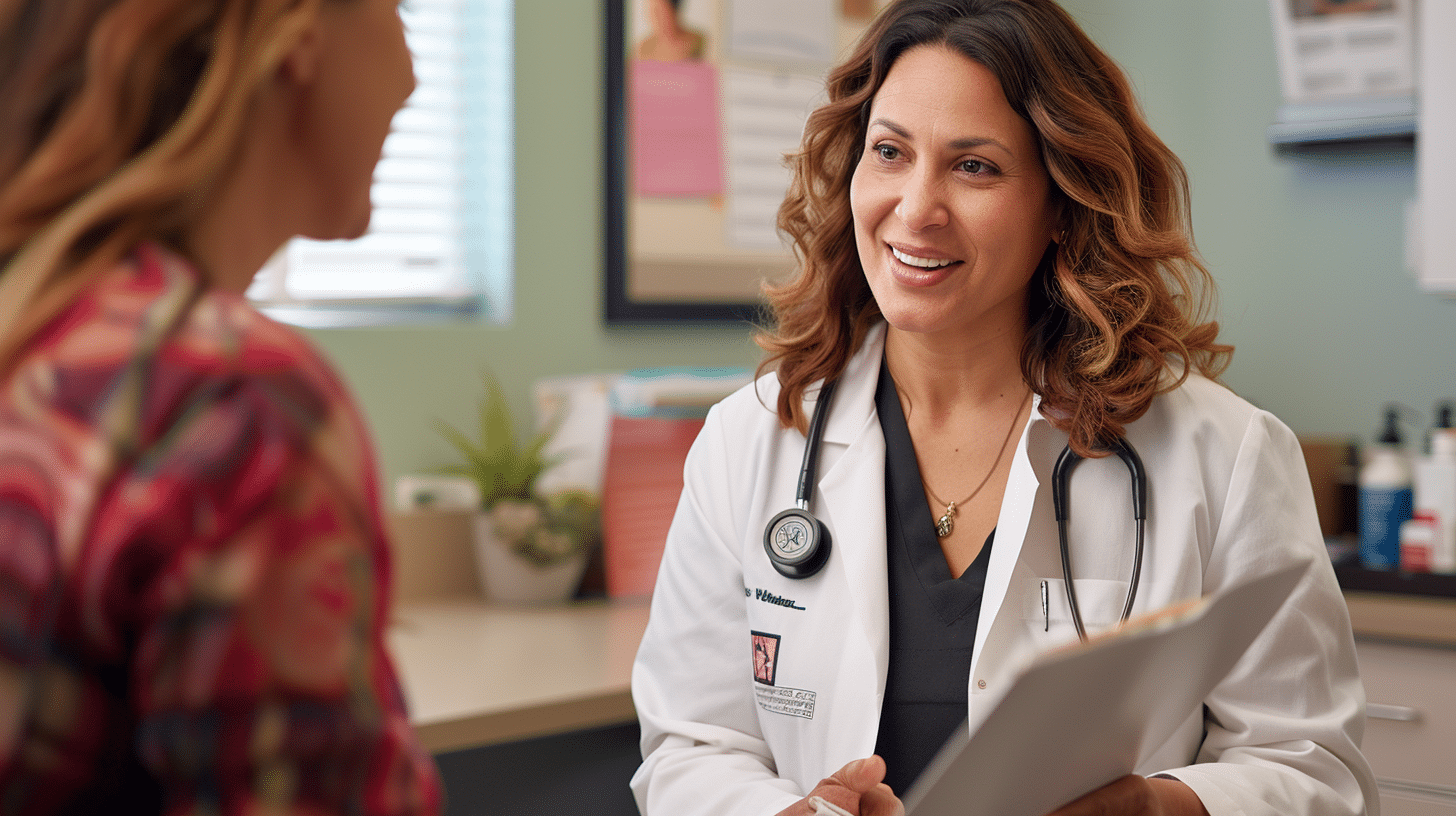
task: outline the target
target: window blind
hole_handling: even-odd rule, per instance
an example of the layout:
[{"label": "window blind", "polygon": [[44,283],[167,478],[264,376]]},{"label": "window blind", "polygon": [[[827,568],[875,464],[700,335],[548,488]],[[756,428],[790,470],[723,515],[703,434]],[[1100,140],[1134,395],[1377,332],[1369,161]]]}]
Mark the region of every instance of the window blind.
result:
[{"label": "window blind", "polygon": [[[395,118],[374,177],[371,194],[375,210],[367,234],[356,240],[323,242],[298,238],[289,242],[257,277],[247,295],[278,319],[309,326],[363,325],[481,315],[502,320],[509,315],[511,161],[511,117],[510,0],[407,0],[400,8],[414,62],[417,88]],[[487,161],[472,162],[468,142],[480,139],[496,143]]]}]

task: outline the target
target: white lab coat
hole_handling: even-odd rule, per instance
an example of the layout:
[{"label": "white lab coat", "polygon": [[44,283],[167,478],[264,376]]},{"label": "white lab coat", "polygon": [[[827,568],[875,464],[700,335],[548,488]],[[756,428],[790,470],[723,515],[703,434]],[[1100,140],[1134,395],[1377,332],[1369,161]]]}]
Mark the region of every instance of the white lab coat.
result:
[{"label": "white lab coat", "polygon": [[[792,804],[846,762],[873,753],[886,676],[888,633],[884,440],[873,401],[884,337],[882,323],[848,364],[829,412],[811,509],[831,530],[833,551],[823,571],[805,580],[786,579],[773,569],[762,546],[764,527],[775,513],[793,506],[804,446],[803,435],[780,427],[775,412],[778,380],[770,373],[713,408],[686,461],[684,490],[669,534],[646,631],[633,671],[633,696],[642,726],[643,764],[631,783],[643,816],[769,816]],[[1211,814],[1334,816],[1378,811],[1374,778],[1358,747],[1364,724],[1364,694],[1357,670],[1348,615],[1324,550],[1301,451],[1287,426],[1218,385],[1194,375],[1126,429],[1147,468],[1146,548],[1134,614],[1213,592],[1296,559],[1317,559],[1303,582],[1233,671],[1190,716],[1175,738],[1137,762],[1138,774],[1168,773],[1193,787]],[[1049,475],[1067,437],[1033,410],[1016,448],[986,579],[968,690],[970,724],[985,716],[1012,674],[1037,652],[1076,639],[1066,608]],[[1117,622],[1130,574],[1134,540],[1129,477],[1119,458],[1083,461],[1071,479],[1071,552],[1080,608],[1089,633]],[[751,632],[778,636],[773,686],[755,682]],[[1041,581],[1050,583],[1050,632],[1042,612]]]}]

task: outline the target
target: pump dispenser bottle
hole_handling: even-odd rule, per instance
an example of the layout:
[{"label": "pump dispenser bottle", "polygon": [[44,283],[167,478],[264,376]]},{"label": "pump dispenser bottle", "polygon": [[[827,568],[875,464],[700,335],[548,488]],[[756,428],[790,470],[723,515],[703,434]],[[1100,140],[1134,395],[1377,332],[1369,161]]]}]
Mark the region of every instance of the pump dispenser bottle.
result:
[{"label": "pump dispenser bottle", "polygon": [[1431,546],[1426,565],[1431,571],[1448,573],[1456,570],[1456,430],[1453,426],[1453,406],[1451,402],[1443,402],[1437,405],[1437,420],[1431,434],[1429,455],[1418,461],[1414,474],[1414,508],[1417,516],[1425,515],[1432,520]]},{"label": "pump dispenser bottle", "polygon": [[1366,569],[1393,570],[1399,566],[1401,524],[1413,517],[1413,489],[1412,466],[1405,449],[1398,422],[1398,408],[1388,405],[1385,412],[1385,425],[1375,444],[1371,448],[1359,475],[1360,562]]}]

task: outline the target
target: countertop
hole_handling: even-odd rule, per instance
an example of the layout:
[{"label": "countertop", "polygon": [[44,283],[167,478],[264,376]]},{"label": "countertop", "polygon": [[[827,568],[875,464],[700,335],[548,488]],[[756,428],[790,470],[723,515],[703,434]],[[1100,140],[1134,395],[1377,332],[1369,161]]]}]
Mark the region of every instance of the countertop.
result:
[{"label": "countertop", "polygon": [[[648,617],[648,600],[587,601],[555,606],[523,607],[492,605],[481,599],[470,538],[469,513],[391,513],[397,546],[396,611],[388,639],[418,733],[426,748],[435,753],[628,722],[635,718],[630,691],[631,665]],[[1343,565],[1336,568],[1357,637],[1456,648],[1456,575],[1425,575],[1370,571]]]},{"label": "countertop", "polygon": [[1353,629],[1358,637],[1403,641],[1456,648],[1456,575],[1367,570],[1351,565],[1338,565],[1335,570],[1350,610]]},{"label": "countertop", "polygon": [[1352,627],[1357,637],[1389,640],[1456,648],[1456,599],[1436,597],[1347,590],[1344,595],[1351,614]]},{"label": "countertop", "polygon": [[1456,602],[1456,574],[1441,574],[1406,572],[1391,570],[1370,570],[1348,564],[1337,564],[1334,569],[1342,590],[1348,591],[1432,598],[1444,598]]},{"label": "countertop", "polygon": [[388,640],[404,687],[413,722],[424,746],[433,753],[626,722],[635,718],[630,692],[630,670],[648,615],[647,601],[601,601],[537,607],[494,606],[477,599],[462,598],[415,602],[400,606]]},{"label": "countertop", "polygon": [[[647,601],[590,601],[558,606],[518,607],[492,605],[472,597],[412,602],[401,606],[388,637],[420,740],[434,753],[627,722],[635,717],[630,691],[631,665],[648,617]],[[1456,599],[1349,590],[1345,594],[1356,636],[1456,648]]]}]

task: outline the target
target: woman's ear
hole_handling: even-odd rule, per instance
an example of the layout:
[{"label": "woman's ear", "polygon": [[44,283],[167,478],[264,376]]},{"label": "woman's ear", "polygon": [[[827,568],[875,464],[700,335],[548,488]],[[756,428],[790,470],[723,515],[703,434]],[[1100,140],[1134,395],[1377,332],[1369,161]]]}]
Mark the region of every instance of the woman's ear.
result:
[{"label": "woman's ear", "polygon": [[1069,209],[1065,199],[1059,197],[1054,213],[1052,224],[1053,228],[1052,243],[1059,245],[1064,244],[1067,239],[1070,222]]},{"label": "woman's ear", "polygon": [[279,67],[279,77],[299,85],[307,85],[312,83],[318,74],[321,60],[323,34],[316,18],[300,34],[297,40],[285,55]]}]

